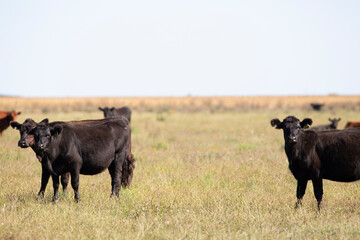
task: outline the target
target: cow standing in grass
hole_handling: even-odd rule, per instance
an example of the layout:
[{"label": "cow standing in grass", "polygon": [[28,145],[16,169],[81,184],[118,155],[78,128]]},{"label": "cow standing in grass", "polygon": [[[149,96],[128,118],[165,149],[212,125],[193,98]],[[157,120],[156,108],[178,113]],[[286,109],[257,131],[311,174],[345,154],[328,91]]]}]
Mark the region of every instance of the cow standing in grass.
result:
[{"label": "cow standing in grass", "polygon": [[332,130],[337,129],[338,124],[341,119],[342,118],[335,119],[337,118],[332,119],[331,118],[327,119],[332,123],[328,124],[315,126],[310,129],[315,130]]},{"label": "cow standing in grass", "polygon": [[44,156],[42,160],[44,165],[51,174],[57,176],[67,172],[71,173],[71,184],[74,191],[74,196],[76,201],[80,200],[79,189],[79,174],[92,175],[100,173],[106,169],[108,169],[111,176],[112,191],[111,196],[118,196],[121,186],[126,187],[130,185],[132,180],[135,160],[131,153],[131,133],[129,123],[126,118],[122,118],[108,119],[103,123],[87,125],[76,125],[62,124],[52,125],[45,119],[36,126],[31,132],[34,136],[35,141],[34,146],[36,153]]},{"label": "cow standing in grass", "polygon": [[[42,160],[44,156],[41,154],[37,154],[34,147],[34,136],[30,132],[35,128],[37,124],[34,120],[30,119],[26,119],[22,124],[15,122],[11,122],[12,128],[16,128],[20,133],[20,139],[18,142],[18,146],[22,148],[26,148],[31,147],[36,154],[36,156],[40,163],[42,163],[42,169],[41,186],[38,195],[42,197],[44,196],[45,190],[48,183],[50,177],[50,173],[44,165]],[[61,175],[61,184],[63,188],[63,192],[65,193],[69,181],[70,175],[69,173],[65,173]],[[54,190],[59,188],[59,176],[52,175],[53,185]],[[54,194],[54,200],[58,199],[58,193],[56,193],[56,197]]]},{"label": "cow standing in grass", "polygon": [[347,122],[347,125],[346,123],[345,128],[359,128],[360,126],[360,122]]},{"label": "cow standing in grass", "polygon": [[10,125],[10,122],[15,121],[16,121],[17,116],[21,114],[21,112],[11,111],[10,112],[4,111],[0,111],[0,133],[1,137],[3,135],[3,131],[7,129]]},{"label": "cow standing in grass", "polygon": [[324,104],[315,103],[311,103],[310,106],[311,106],[313,110],[317,111],[321,111],[321,110],[324,105]]},{"label": "cow standing in grass", "polygon": [[285,142],[285,152],[287,156],[290,170],[297,181],[297,201],[296,206],[301,205],[301,200],[305,193],[307,183],[310,179],[313,183],[314,193],[318,203],[318,209],[320,209],[323,193],[323,179],[341,182],[352,182],[360,179],[360,129],[338,130],[323,131],[303,130],[306,126],[312,124],[312,119],[306,118],[301,122],[295,116],[289,116],[281,122],[278,118],[271,120],[271,125],[277,129],[282,129]]},{"label": "cow standing in grass", "polygon": [[[53,182],[54,194],[54,200],[58,200],[59,176],[50,174],[47,166],[44,164],[49,162],[45,160],[43,160],[45,157],[42,153],[36,153],[34,135],[30,132],[38,125],[35,121],[31,119],[26,119],[22,124],[15,122],[11,122],[11,126],[19,130],[20,134],[20,139],[18,142],[18,146],[22,148],[26,148],[31,147],[39,161],[42,165],[41,187],[38,195],[42,197],[44,196],[45,190],[49,179],[51,175]],[[110,119],[96,119],[94,120],[86,120],[76,121],[60,122],[60,121],[49,123],[50,126],[63,125],[63,124],[76,125],[82,125],[97,124],[105,122]],[[65,193],[67,187],[70,177],[70,173],[68,172],[61,175],[61,184]]]},{"label": "cow standing in grass", "polygon": [[107,107],[103,108],[99,107],[99,110],[102,111],[103,111],[105,119],[106,118],[111,117],[115,117],[122,116],[128,119],[129,122],[131,122],[131,111],[129,107],[125,106],[121,108],[113,108],[115,107],[109,108]]}]

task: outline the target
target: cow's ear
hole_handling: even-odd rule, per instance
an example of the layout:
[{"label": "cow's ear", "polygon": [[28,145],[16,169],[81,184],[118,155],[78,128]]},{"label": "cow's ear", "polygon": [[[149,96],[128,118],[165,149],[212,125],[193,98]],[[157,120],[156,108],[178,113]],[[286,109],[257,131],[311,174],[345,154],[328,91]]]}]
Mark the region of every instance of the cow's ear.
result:
[{"label": "cow's ear", "polygon": [[20,115],[21,113],[22,112],[17,112],[17,115]]},{"label": "cow's ear", "polygon": [[41,123],[48,124],[49,120],[46,118],[44,119],[39,123]]},{"label": "cow's ear", "polygon": [[306,129],[307,128],[311,125],[312,125],[312,119],[308,118],[305,118],[300,124],[302,128]]},{"label": "cow's ear", "polygon": [[109,110],[112,111],[116,110],[115,109],[115,107],[113,107]]},{"label": "cow's ear", "polygon": [[337,120],[340,121],[342,119],[340,118]]},{"label": "cow's ear", "polygon": [[20,123],[13,121],[11,122],[10,123],[11,127],[13,128],[20,129],[21,125]]},{"label": "cow's ear", "polygon": [[277,119],[272,119],[271,122],[270,121],[272,127],[276,126],[276,129],[282,129],[282,123],[279,119],[275,118]]},{"label": "cow's ear", "polygon": [[103,111],[105,110],[101,107],[99,107],[97,108],[101,111]]},{"label": "cow's ear", "polygon": [[[334,121],[330,118],[327,119],[331,122]],[[335,120],[335,119],[334,118],[334,120]]]},{"label": "cow's ear", "polygon": [[51,135],[54,136],[58,136],[62,131],[62,127],[60,126],[56,126],[52,128],[50,128]]}]

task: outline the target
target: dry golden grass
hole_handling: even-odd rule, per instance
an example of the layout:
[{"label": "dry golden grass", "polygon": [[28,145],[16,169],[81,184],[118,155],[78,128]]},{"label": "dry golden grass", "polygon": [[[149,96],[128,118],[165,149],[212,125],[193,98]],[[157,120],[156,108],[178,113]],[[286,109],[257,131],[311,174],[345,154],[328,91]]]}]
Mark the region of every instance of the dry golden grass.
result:
[{"label": "dry golden grass", "polygon": [[[41,167],[31,149],[17,148],[18,132],[12,129],[6,130],[0,141],[0,239],[277,239],[357,239],[360,235],[360,182],[346,183],[324,181],[324,203],[322,211],[318,213],[310,182],[301,207],[295,211],[296,194],[296,182],[289,170],[283,147],[282,132],[271,127],[270,120],[275,117],[282,119],[291,114],[300,118],[311,117],[315,124],[326,123],[329,116],[341,117],[340,128],[349,120],[360,119],[359,111],[337,108],[315,112],[301,106],[319,98],[301,98],[296,109],[282,108],[248,111],[211,111],[189,112],[173,111],[151,112],[133,110],[132,120],[132,149],[137,160],[133,184],[130,188],[121,191],[119,200],[110,199],[110,175],[106,172],[93,176],[80,175],[80,188],[81,200],[79,204],[74,203],[71,186],[66,196],[61,196],[56,204],[51,202],[53,191],[50,179],[44,200],[36,198],[40,185]],[[83,99],[67,100],[69,105],[89,103],[93,111],[84,111],[52,112],[50,106],[57,103],[53,99],[37,102],[33,99],[28,102],[20,99],[17,106],[25,106],[17,121],[21,122],[30,117],[38,121],[48,116],[51,121],[65,120],[93,119],[102,117],[102,113],[96,110],[100,99]],[[358,97],[344,97],[342,101],[328,98],[326,104],[342,102],[357,104]],[[114,98],[112,103],[105,100],[98,105],[137,105]],[[30,112],[32,104],[42,107],[49,106],[49,112],[38,111]],[[265,98],[252,98],[259,104],[268,104]],[[164,99],[147,99],[155,105],[156,101],[168,104]],[[267,100],[275,104],[286,97]],[[205,99],[195,98],[205,105]],[[179,106],[189,106],[179,100]]]},{"label": "dry golden grass", "polygon": [[0,98],[0,110],[6,110],[17,109],[34,113],[62,112],[79,111],[85,111],[90,112],[95,110],[100,106],[112,106],[119,107],[127,105],[134,110],[141,111],[166,111],[170,109],[180,111],[194,111],[209,110],[213,111],[236,110],[244,111],[261,109],[265,110],[284,109],[310,109],[309,103],[320,103],[325,104],[325,108],[329,110],[339,108],[343,109],[356,110],[360,110],[360,96],[345,96],[332,95],[328,96],[299,96],[265,97],[129,97],[107,98],[16,98],[4,97]]}]

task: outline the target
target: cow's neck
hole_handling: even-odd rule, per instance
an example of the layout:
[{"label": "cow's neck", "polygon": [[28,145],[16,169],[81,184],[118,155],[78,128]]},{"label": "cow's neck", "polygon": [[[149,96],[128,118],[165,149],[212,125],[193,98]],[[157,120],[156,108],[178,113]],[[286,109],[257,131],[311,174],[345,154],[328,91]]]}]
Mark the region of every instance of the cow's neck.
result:
[{"label": "cow's neck", "polygon": [[294,143],[285,142],[285,151],[288,158],[289,164],[290,165],[294,164],[295,160],[300,157],[301,143],[301,137],[298,142]]},{"label": "cow's neck", "polygon": [[57,175],[54,171],[50,160],[45,156],[43,157],[42,158],[41,164],[53,175]]}]

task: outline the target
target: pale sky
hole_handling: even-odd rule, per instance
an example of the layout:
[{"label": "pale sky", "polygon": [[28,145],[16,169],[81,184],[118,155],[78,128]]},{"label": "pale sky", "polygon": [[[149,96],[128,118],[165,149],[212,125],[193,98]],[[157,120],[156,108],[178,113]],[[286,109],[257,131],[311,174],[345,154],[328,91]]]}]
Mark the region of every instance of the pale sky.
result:
[{"label": "pale sky", "polygon": [[96,0],[56,1],[0,0],[0,95],[31,97],[83,97],[170,96],[245,96],[268,95],[324,95],[329,94],[360,95],[360,0],[314,0],[297,1],[285,0],[178,0],[134,0],[100,1]]}]

